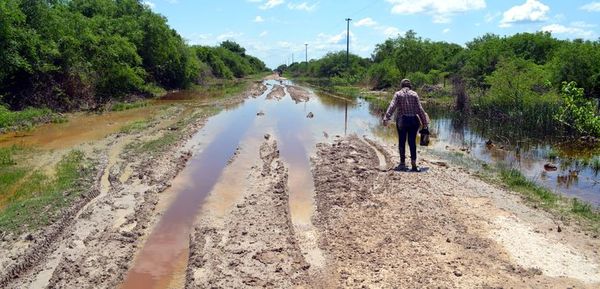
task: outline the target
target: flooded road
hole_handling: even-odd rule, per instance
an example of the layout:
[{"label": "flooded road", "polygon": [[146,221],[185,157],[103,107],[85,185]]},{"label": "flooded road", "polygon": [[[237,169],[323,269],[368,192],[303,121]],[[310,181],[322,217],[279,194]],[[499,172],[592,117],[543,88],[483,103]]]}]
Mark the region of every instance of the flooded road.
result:
[{"label": "flooded road", "polygon": [[[131,255],[120,253],[126,264],[132,264],[119,288],[182,288],[190,282],[190,273],[201,284],[226,284],[206,282],[222,279],[226,276],[237,276],[236,282],[259,282],[244,275],[263,274],[251,271],[259,265],[281,280],[299,280],[316,276],[332,268],[326,250],[332,246],[348,247],[342,243],[323,244],[330,237],[322,235],[329,230],[337,237],[337,227],[324,227],[323,219],[338,213],[337,208],[348,200],[345,195],[359,192],[356,188],[346,191],[346,179],[328,168],[339,165],[348,170],[347,175],[367,176],[356,172],[348,161],[359,158],[369,158],[366,167],[391,167],[388,149],[382,149],[359,138],[363,136],[393,145],[397,140],[394,126],[385,128],[380,125],[380,111],[363,99],[349,99],[327,94],[308,92],[309,98],[292,98],[291,92],[305,89],[287,81],[266,80],[266,91],[254,98],[249,97],[241,104],[229,106],[219,114],[209,118],[180,150],[193,152],[186,166],[172,181],[154,212],[153,222],[142,231],[131,231],[137,220],[134,206],[125,200],[134,197],[131,186],[122,191],[111,189],[109,174],[103,180],[102,203],[117,202],[96,214],[103,216],[114,210],[120,211],[115,225],[109,225],[130,235],[141,236],[131,251]],[[467,154],[484,161],[505,163],[521,169],[526,175],[559,192],[582,198],[598,205],[599,197],[596,171],[575,162],[568,163],[562,157],[554,160],[558,167],[553,173],[543,169],[552,145],[521,145],[517,148],[500,144],[493,148],[486,146],[487,137],[466,125],[458,125],[456,121],[432,110],[432,129],[436,136],[430,149],[453,153]],[[189,102],[189,106],[203,106],[203,97],[195,101],[193,92],[177,92],[157,101],[154,105],[129,112],[133,118],[145,117],[172,103]],[[332,175],[324,180],[315,169],[314,161],[323,159],[323,146],[317,149],[319,143],[341,142],[345,135],[357,135],[356,141],[343,144],[344,150],[327,154],[336,165],[321,165],[321,171]],[[36,141],[49,141],[48,150],[54,146],[52,139],[60,140],[59,130],[52,128],[69,124],[49,125],[49,132],[34,130],[21,140],[30,140],[30,146],[37,146]],[[356,211],[356,222],[348,225],[364,224],[363,213],[378,213],[377,206],[385,205],[389,198],[383,198],[380,202],[370,203],[364,212]],[[377,175],[394,173],[377,170],[369,183],[358,182],[372,198],[376,196],[369,184],[383,181]],[[116,128],[122,124],[115,120],[123,118],[123,124],[132,120],[119,113],[104,115]],[[429,178],[429,173],[418,176],[437,190],[444,189],[444,182]],[[577,181],[558,182],[560,175],[579,168]],[[90,135],[81,128],[82,133],[67,142],[80,143],[99,136]],[[322,202],[331,202],[332,210],[320,208],[318,212],[314,206],[320,189]],[[72,123],[83,127],[87,123],[92,128],[104,127],[108,124],[98,117],[95,122]],[[119,178],[123,184],[136,172],[125,172]],[[57,271],[80,272],[80,267],[67,268],[58,266]],[[324,198],[334,189],[341,195],[333,199]],[[113,255],[114,253],[91,248],[95,253]],[[123,225],[129,213],[133,224]],[[331,187],[328,179],[334,179],[340,183]],[[138,196],[152,194],[140,189]],[[348,236],[347,241],[354,242],[356,236]],[[374,236],[371,245],[381,241]],[[359,229],[368,230],[377,223]],[[430,173],[435,174],[443,171],[432,169]],[[120,151],[123,147],[115,146],[113,150]],[[390,231],[399,226],[390,224]],[[265,173],[264,163],[270,165]],[[72,264],[65,260],[64,267]],[[111,248],[121,248],[121,243]],[[65,250],[75,250],[65,245]],[[82,253],[83,258],[91,254]],[[121,201],[115,194],[122,195]]]},{"label": "flooded road", "polygon": [[[202,218],[198,213],[203,206],[214,212],[225,212],[238,198],[245,186],[244,177],[256,155],[261,137],[267,134],[273,134],[278,143],[281,156],[289,170],[290,212],[295,231],[306,260],[316,268],[323,266],[324,258],[318,248],[316,231],[311,220],[314,213],[314,185],[310,159],[314,152],[317,143],[327,141],[339,136],[354,134],[392,143],[395,143],[395,130],[381,127],[377,112],[363,99],[352,100],[324,94],[313,94],[309,101],[296,103],[285,88],[285,97],[267,97],[275,87],[281,95],[281,85],[288,87],[294,84],[288,81],[280,82],[271,80],[266,82],[268,89],[263,95],[247,100],[243,105],[212,118],[197,135],[194,142],[206,141],[206,136],[215,135],[203,148],[199,149],[191,162],[176,179],[170,192],[177,195],[141,251],[122,288],[163,288],[181,278],[185,275],[185,257],[188,253],[189,234],[194,218]],[[462,147],[467,146],[474,157],[487,161],[500,161],[511,162],[510,151],[503,155],[487,149],[483,138],[464,130],[459,134],[453,129],[448,119],[433,116],[432,127],[438,136],[432,148],[442,150],[449,145]],[[590,201],[597,201],[598,194],[590,193],[597,186],[581,187],[576,195]],[[529,172],[539,169],[534,158],[526,158],[521,154],[524,161],[520,163]],[[241,165],[226,169],[227,163],[241,148],[242,152],[238,157],[242,158]]]}]

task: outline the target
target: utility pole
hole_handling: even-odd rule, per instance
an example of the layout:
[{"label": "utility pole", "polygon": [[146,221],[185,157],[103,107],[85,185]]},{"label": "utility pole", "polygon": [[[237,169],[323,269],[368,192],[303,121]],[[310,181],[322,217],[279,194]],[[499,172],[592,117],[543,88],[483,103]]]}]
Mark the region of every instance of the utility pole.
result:
[{"label": "utility pole", "polygon": [[347,21],[347,47],[346,64],[346,68],[349,73],[349,45],[350,41],[349,28],[349,24],[352,19],[348,18],[344,19]]},{"label": "utility pole", "polygon": [[294,53],[292,53],[292,65],[294,62]]},{"label": "utility pole", "polygon": [[305,54],[306,68],[306,72],[308,75],[308,64],[307,51],[308,43],[305,43]]}]

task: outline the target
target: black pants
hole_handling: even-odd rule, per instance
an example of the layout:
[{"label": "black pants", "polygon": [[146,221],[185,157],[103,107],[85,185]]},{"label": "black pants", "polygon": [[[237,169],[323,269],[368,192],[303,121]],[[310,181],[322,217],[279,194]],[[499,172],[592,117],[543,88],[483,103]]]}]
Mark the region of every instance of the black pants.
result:
[{"label": "black pants", "polygon": [[397,121],[397,128],[399,139],[399,150],[401,163],[405,163],[406,155],[406,142],[408,139],[408,144],[410,149],[411,161],[416,161],[417,157],[417,152],[416,139],[417,135],[420,125],[419,119],[415,116],[401,116]]}]

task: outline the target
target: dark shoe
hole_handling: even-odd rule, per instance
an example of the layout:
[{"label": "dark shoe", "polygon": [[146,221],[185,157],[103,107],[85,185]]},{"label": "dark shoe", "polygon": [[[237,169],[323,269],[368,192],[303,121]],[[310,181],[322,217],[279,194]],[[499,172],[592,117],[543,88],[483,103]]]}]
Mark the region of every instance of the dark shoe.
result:
[{"label": "dark shoe", "polygon": [[417,166],[416,161],[412,161],[411,164],[411,168],[412,166],[411,171],[414,172],[421,172],[421,168]]},{"label": "dark shoe", "polygon": [[406,165],[407,164],[401,163],[393,170],[398,171],[407,171],[408,169]]}]

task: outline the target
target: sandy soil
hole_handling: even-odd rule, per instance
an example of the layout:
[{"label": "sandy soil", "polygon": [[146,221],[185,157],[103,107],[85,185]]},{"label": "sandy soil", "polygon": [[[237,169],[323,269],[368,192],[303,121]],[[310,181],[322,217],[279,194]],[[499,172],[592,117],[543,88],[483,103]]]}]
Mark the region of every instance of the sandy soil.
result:
[{"label": "sandy soil", "polygon": [[[280,158],[276,139],[268,135],[262,136],[239,148],[223,174],[235,176],[234,181],[219,184],[198,216],[190,236],[189,260],[185,272],[185,284],[173,288],[245,288],[249,287],[290,288],[600,288],[600,240],[571,223],[563,222],[543,211],[527,206],[518,195],[482,181],[464,169],[426,155],[422,159],[423,173],[398,172],[390,169],[399,161],[396,148],[355,136],[333,139],[331,143],[319,144],[311,162],[315,189],[315,212],[312,218],[318,248],[324,259],[318,269],[311,265],[311,259],[302,249],[303,236],[293,225],[290,209],[289,175],[286,163]],[[194,148],[189,139],[204,124],[205,116],[184,129],[184,137],[166,152],[156,157],[123,154],[126,145],[137,140],[155,137],[169,130],[164,124],[175,116],[168,114],[149,131],[131,135],[118,134],[88,146],[85,150],[96,153],[100,163],[95,183],[85,198],[64,215],[64,222],[28,236],[4,239],[0,244],[0,288],[118,288],[141,247],[173,196],[163,193],[176,174],[184,168]],[[276,84],[267,98],[281,99],[287,92],[301,101],[306,89]],[[257,83],[244,95],[255,97],[266,94],[267,87]],[[226,101],[242,102],[242,96]]]},{"label": "sandy soil", "polygon": [[321,247],[327,258],[333,287],[389,287],[412,288],[416,287],[482,288],[597,288],[600,284],[599,258],[597,250],[600,244],[598,240],[577,231],[576,225],[557,233],[555,221],[543,211],[531,209],[523,204],[517,196],[478,180],[459,168],[446,168],[443,162],[424,160],[423,165],[430,168],[427,172],[419,174],[377,169],[383,157],[388,166],[399,162],[393,150],[374,143],[368,143],[355,136],[328,144],[320,145],[314,168],[317,204],[316,225],[321,231]]}]

